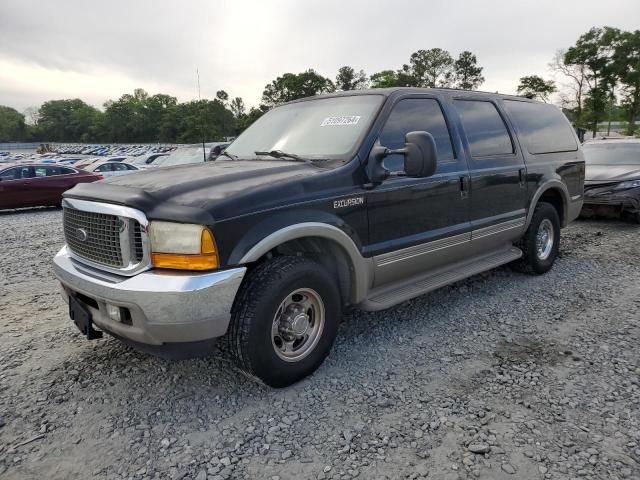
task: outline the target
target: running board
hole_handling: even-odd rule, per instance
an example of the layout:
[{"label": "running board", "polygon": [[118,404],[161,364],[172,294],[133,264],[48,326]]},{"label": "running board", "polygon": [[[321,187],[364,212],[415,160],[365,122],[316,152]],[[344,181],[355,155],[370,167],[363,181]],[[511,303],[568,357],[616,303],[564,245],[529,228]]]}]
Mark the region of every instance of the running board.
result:
[{"label": "running board", "polygon": [[371,291],[368,298],[358,306],[366,311],[375,311],[385,309],[397,304],[466,278],[516,260],[522,256],[522,251],[515,247],[511,246],[507,249],[502,249],[496,252],[452,265],[446,268],[420,275],[401,282],[376,288]]}]

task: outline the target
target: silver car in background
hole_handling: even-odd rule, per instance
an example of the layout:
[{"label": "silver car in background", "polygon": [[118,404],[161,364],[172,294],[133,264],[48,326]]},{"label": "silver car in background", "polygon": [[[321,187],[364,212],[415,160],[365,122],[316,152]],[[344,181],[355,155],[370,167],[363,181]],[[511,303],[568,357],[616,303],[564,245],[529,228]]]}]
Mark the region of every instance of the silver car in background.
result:
[{"label": "silver car in background", "polygon": [[581,216],[586,217],[598,216],[611,217],[631,217],[640,223],[640,139],[613,138],[586,142],[583,147],[586,164],[584,203]]},{"label": "silver car in background", "polygon": [[157,159],[153,164],[162,167],[199,163],[213,160],[230,144],[227,142],[211,142],[207,143],[192,144],[181,146],[167,156]]}]

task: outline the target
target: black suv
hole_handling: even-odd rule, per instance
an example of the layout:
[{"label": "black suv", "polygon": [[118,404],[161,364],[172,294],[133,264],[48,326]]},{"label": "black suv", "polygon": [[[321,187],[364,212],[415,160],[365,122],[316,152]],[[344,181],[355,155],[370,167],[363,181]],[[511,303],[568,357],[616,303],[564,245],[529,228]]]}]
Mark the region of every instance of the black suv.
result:
[{"label": "black suv", "polygon": [[509,262],[516,262],[536,274],[550,270],[558,252],[560,229],[578,216],[583,202],[584,160],[576,135],[564,115],[556,107],[518,97],[467,91],[401,88],[339,93],[300,100],[274,108],[252,125],[212,163],[155,169],[91,184],[81,184],[64,195],[64,230],[67,243],[54,259],[56,275],[62,283],[72,319],[89,339],[102,336],[102,330],[142,349],[171,357],[209,352],[214,338],[225,336],[240,369],[275,387],[291,384],[316,370],[328,353],[336,336],[343,308],[349,304],[366,310],[384,309],[450,283]]}]

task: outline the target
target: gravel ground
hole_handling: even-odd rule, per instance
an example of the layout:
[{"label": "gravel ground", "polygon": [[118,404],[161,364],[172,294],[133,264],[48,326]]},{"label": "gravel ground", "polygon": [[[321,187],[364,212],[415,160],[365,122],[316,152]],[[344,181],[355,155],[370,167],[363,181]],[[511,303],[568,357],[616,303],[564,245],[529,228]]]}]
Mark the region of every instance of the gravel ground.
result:
[{"label": "gravel ground", "polygon": [[91,343],[80,337],[68,317],[49,264],[62,242],[59,209],[0,214],[3,256],[0,275],[0,477],[13,479],[126,478],[218,479],[239,478],[290,479],[357,478],[511,479],[607,479],[640,478],[640,270],[639,226],[618,222],[576,222],[564,231],[560,258],[552,272],[535,278],[503,268],[477,276],[383,312],[347,314],[332,354],[314,376],[286,390],[272,390],[261,387],[232,370],[224,350],[206,359],[172,362],[137,353],[109,337]]}]

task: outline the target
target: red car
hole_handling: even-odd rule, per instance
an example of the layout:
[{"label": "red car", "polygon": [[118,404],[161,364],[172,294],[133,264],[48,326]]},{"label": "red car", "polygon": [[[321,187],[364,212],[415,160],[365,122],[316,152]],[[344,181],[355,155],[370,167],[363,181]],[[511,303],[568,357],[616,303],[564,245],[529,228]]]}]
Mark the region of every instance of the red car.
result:
[{"label": "red car", "polygon": [[62,193],[79,183],[86,183],[101,180],[102,176],[65,166],[50,164],[9,164],[0,166],[0,209],[46,206],[56,206],[61,204]]}]

